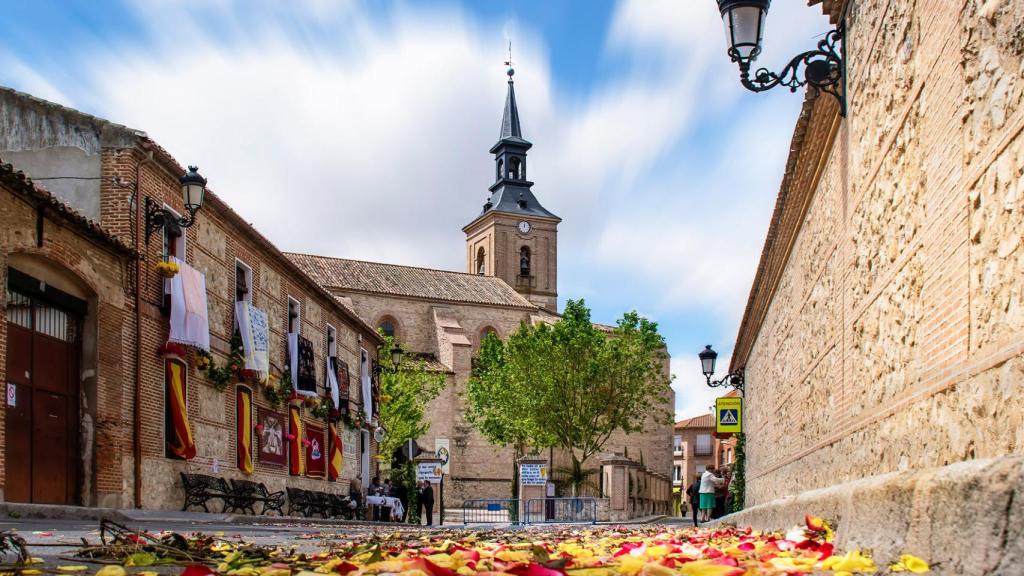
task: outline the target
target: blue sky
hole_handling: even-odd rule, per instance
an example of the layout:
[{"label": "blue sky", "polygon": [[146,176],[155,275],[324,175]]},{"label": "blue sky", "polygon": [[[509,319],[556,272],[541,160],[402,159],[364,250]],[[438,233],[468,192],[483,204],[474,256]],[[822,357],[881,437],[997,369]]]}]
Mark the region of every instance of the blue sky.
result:
[{"label": "blue sky", "polygon": [[[763,94],[746,93],[725,53],[724,39],[714,0],[567,0],[404,2],[337,0],[31,0],[7,0],[0,24],[0,83],[148,132],[182,162],[198,164],[214,189],[284,250],[461,270],[465,261],[462,226],[478,214],[493,174],[488,149],[497,138],[505,89],[504,64],[508,41],[512,39],[523,134],[535,144],[528,160],[538,199],[563,219],[559,235],[559,297],[585,298],[598,321],[611,323],[626,310],[634,308],[658,322],[673,354],[678,417],[704,413],[715,395],[704,386],[695,355],[706,342],[716,345],[726,366],[766,231],[802,96],[778,90]],[[775,0],[770,12],[761,64],[778,68],[830,28],[826,19],[802,0]]]}]

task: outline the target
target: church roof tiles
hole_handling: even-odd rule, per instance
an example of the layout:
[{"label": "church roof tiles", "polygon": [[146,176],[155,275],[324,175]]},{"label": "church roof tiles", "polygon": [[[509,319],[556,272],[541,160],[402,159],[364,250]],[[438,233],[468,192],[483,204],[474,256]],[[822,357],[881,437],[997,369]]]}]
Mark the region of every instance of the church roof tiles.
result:
[{"label": "church roof tiles", "polygon": [[499,278],[449,271],[294,253],[285,254],[316,281],[329,290],[364,292],[463,303],[492,305],[528,309],[537,309],[534,305]]}]

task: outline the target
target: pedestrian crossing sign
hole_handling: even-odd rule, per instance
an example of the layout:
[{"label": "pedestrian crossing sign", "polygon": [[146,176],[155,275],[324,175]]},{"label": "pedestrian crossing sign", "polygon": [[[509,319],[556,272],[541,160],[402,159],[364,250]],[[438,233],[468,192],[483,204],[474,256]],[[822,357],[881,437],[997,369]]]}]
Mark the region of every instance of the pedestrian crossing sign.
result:
[{"label": "pedestrian crossing sign", "polygon": [[716,433],[738,433],[742,432],[742,397],[722,397],[716,399]]}]

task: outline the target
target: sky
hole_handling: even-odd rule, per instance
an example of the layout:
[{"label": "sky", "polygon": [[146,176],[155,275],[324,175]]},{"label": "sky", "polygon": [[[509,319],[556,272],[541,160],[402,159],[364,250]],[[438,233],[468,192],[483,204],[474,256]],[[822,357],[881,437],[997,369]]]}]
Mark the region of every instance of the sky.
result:
[{"label": "sky", "polygon": [[[584,298],[597,322],[611,323],[633,308],[658,323],[672,356],[677,419],[706,413],[719,391],[706,388],[696,355],[708,343],[719,352],[719,375],[726,369],[767,229],[803,95],[779,89],[756,95],[745,90],[725,52],[725,38],[714,0],[470,0],[408,1],[362,0],[6,0],[0,26],[0,83],[146,132],[184,164],[197,164],[213,190],[283,250],[462,271],[466,263],[463,227],[479,213],[494,175],[489,149],[498,138],[506,86],[505,65],[510,40],[523,136],[534,143],[527,162],[538,200],[563,219],[559,229],[559,300]],[[803,0],[778,0],[770,7],[761,64],[777,70],[798,52],[812,48],[829,26],[826,18]]]}]

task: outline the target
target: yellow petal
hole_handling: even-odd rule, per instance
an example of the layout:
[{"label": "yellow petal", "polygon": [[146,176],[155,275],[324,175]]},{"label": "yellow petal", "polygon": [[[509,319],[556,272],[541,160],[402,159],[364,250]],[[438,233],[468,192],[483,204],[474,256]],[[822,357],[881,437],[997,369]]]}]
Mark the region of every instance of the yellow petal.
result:
[{"label": "yellow petal", "polygon": [[678,572],[685,576],[723,576],[735,572],[738,568],[714,563],[708,560],[702,560],[683,564],[678,567]]},{"label": "yellow petal", "polygon": [[116,565],[106,565],[96,573],[96,576],[126,576],[126,572],[123,567]]},{"label": "yellow petal", "polygon": [[922,559],[909,554],[905,554],[900,557],[900,562],[908,571],[915,573],[927,573],[930,569],[928,563]]},{"label": "yellow petal", "polygon": [[88,570],[88,567],[83,565],[68,565],[64,566],[58,566],[57,570],[61,572],[80,572]]}]

